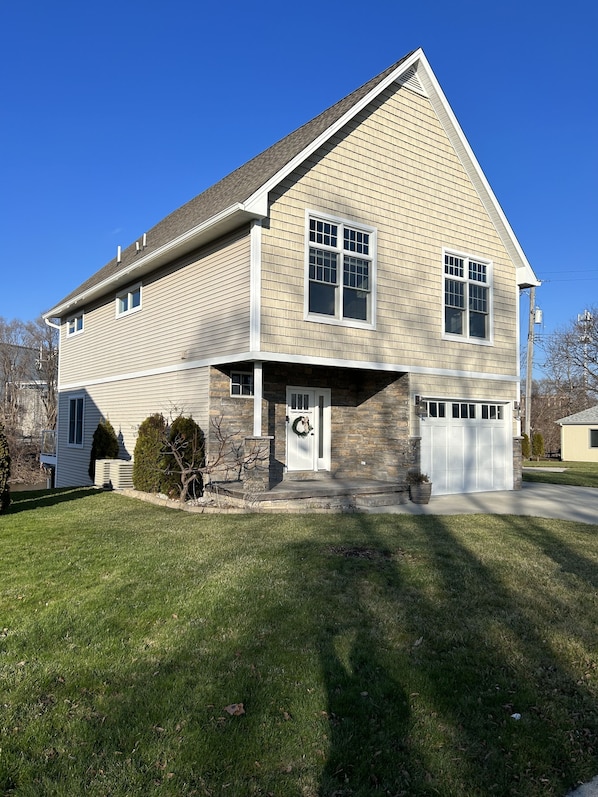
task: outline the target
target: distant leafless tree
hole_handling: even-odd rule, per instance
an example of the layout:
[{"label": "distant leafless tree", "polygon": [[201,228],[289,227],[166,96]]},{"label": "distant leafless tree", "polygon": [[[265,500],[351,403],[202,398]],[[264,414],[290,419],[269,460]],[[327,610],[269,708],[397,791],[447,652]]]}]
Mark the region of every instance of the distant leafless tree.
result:
[{"label": "distant leafless tree", "polygon": [[58,338],[57,330],[49,328],[41,319],[27,323],[16,319],[8,321],[0,316],[0,415],[10,447],[12,458],[12,476],[15,481],[27,481],[40,477],[36,457],[39,452],[39,434],[42,428],[56,428]]},{"label": "distant leafless tree", "polygon": [[542,342],[541,346],[544,356],[544,372],[559,394],[571,395],[573,405],[580,402],[573,397],[577,394],[585,395],[590,401],[596,401],[598,397],[598,308],[594,307],[583,312],[567,326],[555,332]]}]

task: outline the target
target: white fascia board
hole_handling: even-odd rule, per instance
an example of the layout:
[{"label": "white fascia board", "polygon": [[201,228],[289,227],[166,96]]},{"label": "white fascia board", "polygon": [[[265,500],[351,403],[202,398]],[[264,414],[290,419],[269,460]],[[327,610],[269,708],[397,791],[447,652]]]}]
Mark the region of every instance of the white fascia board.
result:
[{"label": "white fascia board", "polygon": [[478,161],[423,52],[420,51],[418,57],[417,76],[424,87],[437,115],[457,154],[470,178],[500,237],[515,264],[518,287],[538,286],[540,283],[526,257]]},{"label": "white fascia board", "polygon": [[248,198],[244,204],[248,210],[259,209],[262,213],[267,214],[267,201],[269,192],[306,160],[312,154],[342,128],[376,97],[389,86],[415,65],[423,55],[423,51],[419,49],[401,64],[357,103],[352,106],[340,119],[328,128],[309,145],[290,161],[255,193]]},{"label": "white fascia board", "polygon": [[43,315],[44,319],[60,317],[75,307],[89,302],[127,282],[140,278],[144,275],[223,234],[234,229],[243,223],[262,217],[256,210],[248,211],[243,203],[235,203],[212,217],[148,254],[140,257],[132,263],[91,288],[74,297],[69,301],[53,308]]},{"label": "white fascia board", "polygon": [[513,383],[518,383],[518,376],[514,375],[420,366],[402,363],[389,363],[343,359],[328,357],[314,357],[247,350],[233,355],[221,355],[150,369],[128,372],[73,383],[59,383],[58,388],[59,392],[81,390],[94,386],[107,384],[165,374],[186,371],[213,366],[227,365],[250,362],[271,363],[280,363],[294,365],[320,366],[330,368],[341,368],[355,370],[367,370],[397,373],[408,373],[431,376],[458,377]]}]

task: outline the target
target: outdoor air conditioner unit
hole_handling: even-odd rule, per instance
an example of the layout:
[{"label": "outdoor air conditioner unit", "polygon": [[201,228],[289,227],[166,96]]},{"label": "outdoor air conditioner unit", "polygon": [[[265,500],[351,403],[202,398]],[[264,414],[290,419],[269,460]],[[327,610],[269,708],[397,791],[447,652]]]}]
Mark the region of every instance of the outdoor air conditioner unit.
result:
[{"label": "outdoor air conditioner unit", "polygon": [[95,486],[98,487],[117,489],[133,488],[133,481],[132,477],[133,469],[133,462],[117,459],[101,459],[96,461],[95,478]]}]

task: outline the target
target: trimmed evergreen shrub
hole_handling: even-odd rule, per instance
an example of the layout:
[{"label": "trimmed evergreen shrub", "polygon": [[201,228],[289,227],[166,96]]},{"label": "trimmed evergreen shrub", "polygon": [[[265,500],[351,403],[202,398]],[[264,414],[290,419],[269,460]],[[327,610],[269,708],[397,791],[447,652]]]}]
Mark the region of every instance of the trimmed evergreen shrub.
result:
[{"label": "trimmed evergreen shrub", "polygon": [[167,445],[164,450],[162,462],[162,491],[172,497],[178,497],[184,500],[188,497],[201,495],[203,490],[203,483],[201,474],[193,472],[205,465],[205,442],[204,433],[192,417],[178,416],[172,423],[168,430]]},{"label": "trimmed evergreen shrub", "polygon": [[544,439],[542,434],[538,432],[532,435],[532,456],[538,459],[542,458],[544,455]]},{"label": "trimmed evergreen shrub", "polygon": [[8,507],[10,503],[9,481],[11,470],[11,460],[8,443],[3,424],[0,421],[0,513]]},{"label": "trimmed evergreen shrub", "polygon": [[521,445],[522,449],[522,457],[529,460],[531,456],[531,450],[530,441],[528,435],[524,433],[522,437],[522,441]]},{"label": "trimmed evergreen shrub", "polygon": [[166,438],[166,422],[162,414],[156,413],[145,419],[140,426],[134,451],[133,472],[133,482],[135,489],[152,493],[160,492],[163,474],[161,470],[164,446]]},{"label": "trimmed evergreen shrub", "polygon": [[118,458],[120,449],[118,439],[114,429],[109,420],[103,418],[97,426],[93,436],[89,467],[88,472],[92,483],[95,479],[95,462],[99,459],[109,459]]}]

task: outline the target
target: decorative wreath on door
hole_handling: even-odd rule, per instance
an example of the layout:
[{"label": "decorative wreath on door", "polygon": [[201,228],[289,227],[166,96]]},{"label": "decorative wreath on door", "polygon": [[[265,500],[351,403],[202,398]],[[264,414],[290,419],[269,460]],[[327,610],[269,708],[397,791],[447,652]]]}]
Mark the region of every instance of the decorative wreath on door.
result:
[{"label": "decorative wreath on door", "polygon": [[308,416],[297,416],[294,421],[292,425],[292,430],[296,435],[300,437],[306,437],[313,428],[310,423]]}]

